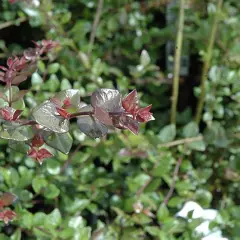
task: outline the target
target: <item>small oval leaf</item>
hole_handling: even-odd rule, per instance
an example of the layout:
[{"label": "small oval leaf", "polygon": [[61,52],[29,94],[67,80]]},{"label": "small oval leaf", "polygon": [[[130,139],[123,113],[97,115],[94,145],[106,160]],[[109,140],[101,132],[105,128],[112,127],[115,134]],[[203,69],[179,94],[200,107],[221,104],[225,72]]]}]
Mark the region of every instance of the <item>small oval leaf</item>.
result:
[{"label": "small oval leaf", "polygon": [[32,114],[37,123],[53,131],[54,132],[61,133],[65,133],[69,131],[69,121],[60,116],[59,115],[54,104],[50,101],[45,101],[45,102],[33,109],[33,113]]}]

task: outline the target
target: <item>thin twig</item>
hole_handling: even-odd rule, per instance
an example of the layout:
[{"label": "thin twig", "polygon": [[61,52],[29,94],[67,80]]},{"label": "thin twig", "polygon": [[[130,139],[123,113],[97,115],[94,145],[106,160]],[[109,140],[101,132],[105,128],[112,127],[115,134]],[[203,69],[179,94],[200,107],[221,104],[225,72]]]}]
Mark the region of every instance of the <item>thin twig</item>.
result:
[{"label": "thin twig", "polygon": [[203,140],[203,136],[196,136],[198,137],[187,138],[176,140],[174,141],[161,144],[158,145],[158,147],[171,147],[184,144],[195,142]]},{"label": "thin twig", "polygon": [[22,17],[20,18],[19,18],[15,20],[5,22],[0,24],[0,30],[11,26],[19,24],[28,20],[27,19],[26,17]]},{"label": "thin twig", "polygon": [[104,0],[98,0],[98,4],[97,9],[95,16],[94,21],[91,32],[90,37],[88,53],[89,58],[91,55],[92,49],[94,44],[97,28],[99,23],[102,12]]},{"label": "thin twig", "polygon": [[179,159],[175,167],[173,175],[173,180],[170,188],[169,191],[164,200],[164,204],[167,205],[169,200],[171,197],[174,191],[176,182],[178,175],[179,169],[182,162],[182,158],[179,158]]},{"label": "thin twig", "polygon": [[176,43],[175,47],[174,64],[174,69],[173,76],[174,74],[173,81],[172,96],[171,115],[171,123],[174,124],[176,123],[176,116],[178,99],[179,83],[179,77],[181,61],[181,55],[183,38],[184,18],[184,4],[185,0],[180,0],[179,14],[178,23],[178,29]]},{"label": "thin twig", "polygon": [[92,111],[87,111],[85,112],[80,112],[74,113],[70,115],[70,119],[75,118],[79,116],[84,116],[89,115],[90,116],[94,114],[94,112]]},{"label": "thin twig", "polygon": [[61,169],[60,173],[63,173],[68,166],[71,162],[76,153],[77,153],[82,146],[81,142],[71,154],[69,154],[69,156],[65,163]]},{"label": "thin twig", "polygon": [[201,120],[203,108],[205,100],[206,90],[206,83],[208,72],[209,69],[212,56],[212,51],[213,49],[216,36],[218,22],[219,20],[219,13],[221,9],[222,4],[222,0],[218,0],[217,10],[216,11],[213,22],[209,40],[206,54],[202,72],[201,79],[201,84],[200,86],[201,92],[198,103],[197,108],[195,119],[195,120],[198,125],[200,121]]}]

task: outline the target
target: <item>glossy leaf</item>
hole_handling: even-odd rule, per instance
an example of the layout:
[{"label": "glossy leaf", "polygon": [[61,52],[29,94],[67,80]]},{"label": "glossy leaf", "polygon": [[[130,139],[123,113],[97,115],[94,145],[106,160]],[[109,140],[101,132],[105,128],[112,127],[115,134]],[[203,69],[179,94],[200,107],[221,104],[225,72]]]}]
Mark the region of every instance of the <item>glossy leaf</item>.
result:
[{"label": "glossy leaf", "polygon": [[9,107],[3,107],[5,108],[1,108],[0,111],[0,116],[5,120],[10,121],[14,121],[18,120],[18,119],[20,116],[22,112],[22,110],[17,110],[13,108]]},{"label": "glossy leaf", "polygon": [[124,129],[128,129],[133,133],[136,135],[138,135],[139,131],[139,125],[138,121],[137,121],[130,117],[125,115],[123,115],[118,118],[118,123],[117,127],[124,128]]},{"label": "glossy leaf", "polygon": [[54,104],[50,101],[45,101],[45,102],[33,109],[33,113],[32,114],[37,123],[57,133],[64,133],[69,131],[69,121],[60,116],[59,115]]},{"label": "glossy leaf", "polygon": [[97,107],[101,108],[107,112],[122,112],[123,110],[121,106],[121,96],[118,90],[108,89],[99,89],[93,93],[91,97],[91,103],[93,107]]},{"label": "glossy leaf", "polygon": [[53,100],[57,100],[61,108],[64,104],[64,101],[67,99],[69,99],[71,105],[77,109],[80,109],[81,107],[80,97],[80,93],[79,90],[73,89],[67,89],[69,90],[65,90],[58,93],[52,98],[53,102],[55,101]]},{"label": "glossy leaf", "polygon": [[97,119],[92,116],[80,116],[82,117],[78,117],[77,123],[81,131],[86,134],[86,135],[90,137],[97,138],[102,137],[106,135],[108,131],[108,128]]},{"label": "glossy leaf", "polygon": [[129,113],[132,113],[130,114],[135,115],[137,111],[139,108],[139,100],[137,95],[137,91],[135,90],[134,90],[128,94],[128,95],[123,98],[122,103],[123,108]]},{"label": "glossy leaf", "polygon": [[108,125],[113,125],[113,121],[111,115],[103,109],[101,107],[95,106],[94,111],[94,116],[102,123]]},{"label": "glossy leaf", "polygon": [[73,140],[70,134],[68,133],[61,133],[63,134],[56,133],[52,133],[52,134],[48,136],[44,136],[44,140],[46,143],[48,145],[60,151],[65,154],[68,154],[72,146]]},{"label": "glossy leaf", "polygon": [[126,112],[127,113],[132,116],[133,119],[135,120],[135,119],[139,122],[147,122],[155,119],[150,111],[152,106],[152,105],[142,108],[140,108],[139,104],[139,100],[137,95],[137,91],[135,90],[131,91],[126,97],[124,97],[122,101],[122,105]]},{"label": "glossy leaf", "polygon": [[0,133],[0,137],[6,139],[18,141],[26,141],[32,138],[33,136],[33,134],[32,127],[28,125],[21,125],[20,123],[10,122],[4,122],[1,126]]},{"label": "glossy leaf", "polygon": [[152,105],[150,105],[144,108],[140,108],[137,112],[137,113],[136,117],[137,121],[142,122],[147,122],[152,120],[156,120],[155,119],[152,115],[152,113],[150,111],[152,107]]}]

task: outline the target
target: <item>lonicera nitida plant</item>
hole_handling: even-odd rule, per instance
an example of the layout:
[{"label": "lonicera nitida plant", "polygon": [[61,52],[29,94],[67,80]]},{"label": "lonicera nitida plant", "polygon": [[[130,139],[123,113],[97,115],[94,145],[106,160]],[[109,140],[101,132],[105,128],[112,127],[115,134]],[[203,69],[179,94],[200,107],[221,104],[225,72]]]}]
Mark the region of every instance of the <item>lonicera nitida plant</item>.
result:
[{"label": "lonicera nitida plant", "polygon": [[150,111],[151,105],[144,108],[139,107],[137,92],[138,91],[134,90],[122,99],[118,90],[108,89],[99,89],[92,94],[90,106],[80,101],[80,92],[75,89],[69,89],[58,93],[52,98],[44,102],[33,109],[29,119],[20,119],[22,110],[18,109],[19,102],[23,101],[23,97],[27,92],[27,90],[21,90],[16,86],[25,81],[37,68],[37,61],[59,44],[55,42],[43,40],[40,44],[34,42],[36,48],[31,48],[25,51],[22,57],[9,58],[7,62],[7,67],[0,66],[0,81],[6,85],[3,92],[0,95],[1,100],[0,117],[1,125],[0,138],[9,139],[9,146],[16,150],[26,150],[29,156],[35,159],[41,164],[45,158],[51,157],[52,153],[44,147],[47,145],[66,154],[68,154],[72,144],[72,139],[69,133],[70,119],[77,118],[77,122],[81,131],[87,135],[94,138],[102,137],[106,135],[109,128],[114,127],[120,129],[129,129],[133,134],[138,134],[140,122],[147,122],[154,119]]},{"label": "lonicera nitida plant", "polygon": [[[0,138],[9,139],[9,147],[15,150],[23,152],[27,152],[28,156],[36,160],[42,165],[43,160],[52,156],[49,147],[60,151],[65,154],[68,154],[72,145],[72,139],[69,130],[70,120],[76,118],[78,126],[83,133],[90,137],[97,138],[105,136],[108,132],[108,128],[129,129],[133,134],[138,134],[139,130],[139,123],[147,122],[154,119],[150,111],[151,105],[144,108],[140,108],[136,89],[122,99],[118,90],[108,89],[99,89],[92,94],[90,106],[80,101],[80,92],[75,89],[69,89],[58,93],[53,97],[33,109],[29,119],[21,119],[22,110],[17,108],[23,100],[23,96],[29,91],[25,90],[19,90],[18,85],[26,80],[33,72],[37,70],[37,61],[42,58],[53,48],[58,46],[57,42],[43,40],[40,44],[34,42],[35,48],[27,49],[21,57],[8,58],[7,67],[0,66],[0,81],[5,84],[5,88],[0,94],[1,101],[0,116]],[[10,193],[4,193],[0,199],[0,209],[8,206],[16,200],[16,196]],[[6,224],[16,216],[15,212],[5,208],[0,214],[0,220],[3,220]]]}]

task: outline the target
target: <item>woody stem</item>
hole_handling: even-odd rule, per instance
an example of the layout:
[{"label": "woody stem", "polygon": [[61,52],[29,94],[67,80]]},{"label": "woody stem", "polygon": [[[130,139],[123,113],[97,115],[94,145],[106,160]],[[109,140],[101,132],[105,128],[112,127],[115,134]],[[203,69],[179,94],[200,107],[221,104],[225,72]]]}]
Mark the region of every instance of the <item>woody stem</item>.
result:
[{"label": "woody stem", "polygon": [[9,92],[8,99],[9,107],[11,107],[12,103],[12,93],[11,82],[8,86]]},{"label": "woody stem", "polygon": [[84,112],[80,112],[74,113],[70,115],[70,119],[80,116],[94,115],[93,114],[95,113],[92,111],[88,111]]},{"label": "woody stem", "polygon": [[[80,116],[91,115],[95,114],[94,113],[93,111],[89,111],[87,112],[79,112],[71,114],[70,119]],[[111,116],[118,116],[126,113],[122,112],[106,112]]]},{"label": "woody stem", "polygon": [[[84,112],[77,112],[70,115],[69,119],[75,118],[81,116],[90,116],[94,115],[94,112],[92,111],[88,111]],[[35,121],[33,120],[29,120],[27,121],[22,123],[22,125],[34,125],[39,124]],[[109,112],[107,113],[111,116],[118,116],[123,114],[127,114],[123,112]]]}]

